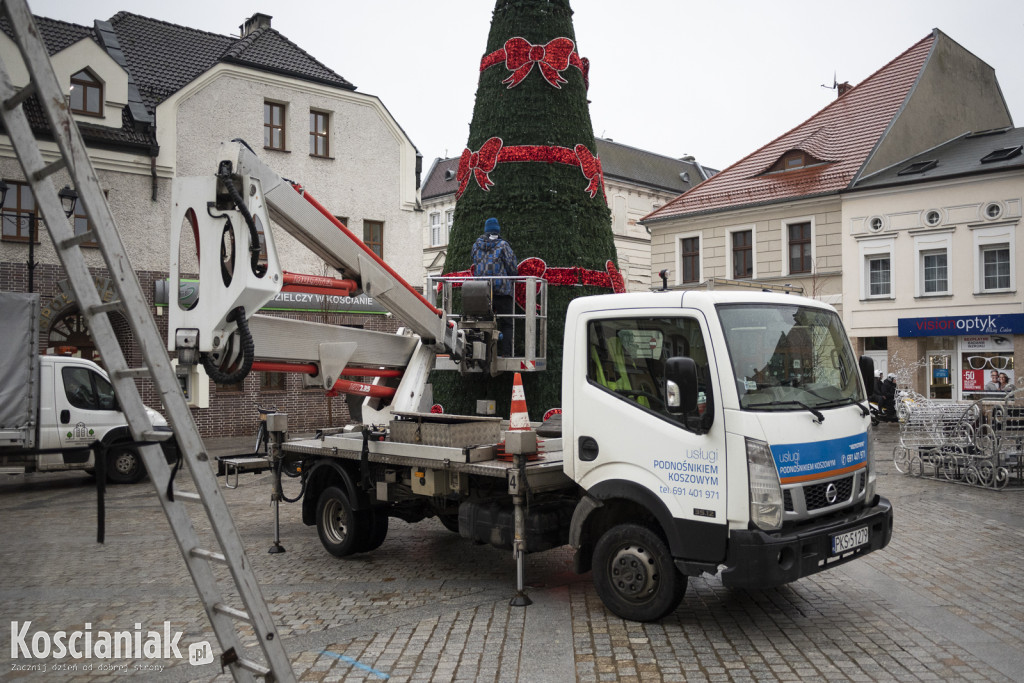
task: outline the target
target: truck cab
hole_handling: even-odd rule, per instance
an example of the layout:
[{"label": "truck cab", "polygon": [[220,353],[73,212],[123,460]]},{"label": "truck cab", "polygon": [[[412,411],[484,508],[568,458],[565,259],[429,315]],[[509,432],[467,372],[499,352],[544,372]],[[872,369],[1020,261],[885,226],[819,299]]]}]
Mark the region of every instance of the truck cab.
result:
[{"label": "truck cab", "polygon": [[[112,386],[104,370],[92,361],[73,357],[44,355],[39,357],[39,398],[37,454],[24,464],[24,471],[61,471],[79,469],[91,472],[95,470],[95,455],[89,447],[95,440],[107,445],[107,479],[113,483],[134,483],[145,477],[145,469],[136,449],[130,445],[132,439]],[[147,408],[152,423],[157,431],[170,431],[167,421],[156,411]],[[172,439],[165,450],[171,450]]]},{"label": "truck cab", "polygon": [[724,585],[763,588],[785,583],[885,546],[891,537],[892,507],[875,493],[876,472],[868,446],[866,395],[857,364],[838,315],[831,307],[806,298],[780,294],[678,291],[579,298],[572,302],[567,313],[563,374],[564,471],[586,492],[574,516],[569,542],[577,548],[577,570],[593,569],[598,593],[616,613],[640,620],[656,619],[674,608],[685,589],[685,576],[720,572]]}]

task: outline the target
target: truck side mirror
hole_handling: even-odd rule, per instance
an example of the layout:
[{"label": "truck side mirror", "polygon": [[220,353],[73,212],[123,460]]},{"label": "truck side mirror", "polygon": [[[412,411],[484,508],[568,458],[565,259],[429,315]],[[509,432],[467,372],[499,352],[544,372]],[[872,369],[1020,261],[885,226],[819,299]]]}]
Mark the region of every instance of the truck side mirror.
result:
[{"label": "truck side mirror", "polygon": [[698,395],[697,367],[695,362],[691,357],[670,357],[666,363],[666,404],[668,412],[672,414],[689,414],[696,410]]},{"label": "truck side mirror", "polygon": [[871,394],[875,375],[873,358],[863,355],[859,357],[858,362],[860,371],[864,385],[869,395]]}]

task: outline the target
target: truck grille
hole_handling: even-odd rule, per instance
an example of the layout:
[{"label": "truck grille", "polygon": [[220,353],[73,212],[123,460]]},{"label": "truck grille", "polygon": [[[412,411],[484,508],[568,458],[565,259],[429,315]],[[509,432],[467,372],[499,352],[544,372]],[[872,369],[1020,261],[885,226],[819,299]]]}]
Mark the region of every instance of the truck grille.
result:
[{"label": "truck grille", "polygon": [[[850,501],[852,497],[855,475],[851,475],[842,479],[826,482],[810,484],[803,487],[783,489],[784,508],[785,512],[795,512],[794,497],[794,491],[800,491],[804,499],[804,510],[809,512],[836,505]],[[837,495],[835,503],[829,503],[826,498],[826,490],[829,484],[834,484],[837,490]],[[860,490],[863,491],[865,476],[861,477]]]},{"label": "truck grille", "polygon": [[[814,484],[804,487],[805,506],[808,511],[812,511],[850,500],[852,491],[853,481],[853,475],[831,482]],[[826,489],[829,483],[834,484],[838,490],[838,494],[835,503],[829,503],[826,499],[825,495]]]}]

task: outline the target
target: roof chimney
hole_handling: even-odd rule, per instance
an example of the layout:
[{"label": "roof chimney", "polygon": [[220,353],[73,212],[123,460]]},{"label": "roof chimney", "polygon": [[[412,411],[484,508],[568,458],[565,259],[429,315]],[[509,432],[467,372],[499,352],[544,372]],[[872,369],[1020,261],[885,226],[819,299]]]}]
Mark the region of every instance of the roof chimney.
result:
[{"label": "roof chimney", "polygon": [[837,99],[841,97],[854,87],[850,85],[848,81],[846,82],[840,83],[836,85],[837,93]]},{"label": "roof chimney", "polygon": [[241,35],[242,39],[257,30],[263,28],[271,28],[272,16],[261,13],[255,13],[240,26]]}]

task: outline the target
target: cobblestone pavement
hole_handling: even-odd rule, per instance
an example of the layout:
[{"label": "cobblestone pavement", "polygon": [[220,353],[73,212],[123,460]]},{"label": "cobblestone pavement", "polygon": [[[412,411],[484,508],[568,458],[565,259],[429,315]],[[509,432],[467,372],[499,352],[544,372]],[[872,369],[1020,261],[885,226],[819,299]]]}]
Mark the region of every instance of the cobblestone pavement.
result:
[{"label": "cobblestone pavement", "polygon": [[[894,425],[883,425],[871,435],[881,470],[879,490],[893,501],[896,513],[895,536],[885,551],[771,591],[751,592],[724,588],[718,578],[692,579],[681,608],[657,624],[627,623],[605,611],[587,576],[573,575],[565,548],[528,556],[526,574],[531,607],[510,607],[516,573],[509,553],[465,542],[432,519],[413,526],[394,519],[385,545],[373,553],[338,561],[322,550],[314,528],[302,526],[298,505],[282,507],[281,533],[286,554],[267,554],[273,534],[268,475],[243,475],[241,487],[224,491],[298,676],[305,681],[634,681],[949,680],[1024,681],[1024,491],[997,492],[900,475],[886,458],[898,435]],[[95,544],[95,495],[90,478],[77,472],[0,478],[0,679],[39,681],[118,680],[207,680],[220,676],[217,666],[194,667],[179,659],[133,660],[78,660],[71,671],[55,671],[50,658],[47,672],[13,670],[28,660],[12,658],[10,621],[32,622],[27,633],[84,630],[162,630],[165,619],[181,635],[180,647],[214,638],[149,483],[108,489],[106,544]],[[157,667],[163,670],[136,671],[135,665]]]}]

